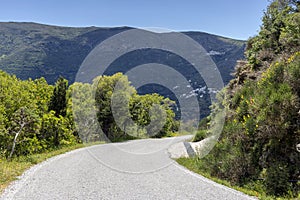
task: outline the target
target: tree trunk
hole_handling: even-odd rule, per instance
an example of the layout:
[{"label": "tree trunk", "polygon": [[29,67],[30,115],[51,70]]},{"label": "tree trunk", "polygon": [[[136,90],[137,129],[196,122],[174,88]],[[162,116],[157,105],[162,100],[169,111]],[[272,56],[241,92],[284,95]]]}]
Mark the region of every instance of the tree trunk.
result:
[{"label": "tree trunk", "polygon": [[20,134],[22,130],[25,125],[26,124],[22,124],[19,131],[16,133],[14,139],[11,152],[8,158],[8,160],[11,160],[13,154],[15,150],[16,142],[17,144],[17,139]]}]

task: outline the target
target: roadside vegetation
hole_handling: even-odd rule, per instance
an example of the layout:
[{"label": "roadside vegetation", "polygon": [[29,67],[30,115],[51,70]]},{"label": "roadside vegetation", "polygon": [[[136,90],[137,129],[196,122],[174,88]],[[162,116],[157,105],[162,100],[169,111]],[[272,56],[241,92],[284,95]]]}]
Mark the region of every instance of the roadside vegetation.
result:
[{"label": "roadside vegetation", "polygon": [[[174,102],[157,94],[138,95],[134,87],[131,86],[126,76],[120,73],[110,76],[97,77],[93,84],[83,83],[75,83],[69,87],[68,81],[60,77],[54,86],[48,85],[44,78],[24,81],[0,71],[0,111],[0,157],[8,160],[16,157],[29,155],[46,152],[62,147],[73,145],[84,142],[107,141],[120,141],[128,139],[151,137],[163,137],[171,134],[177,130],[177,123],[175,120],[175,115],[171,108]],[[116,96],[114,99],[116,105],[126,105],[123,107],[115,108],[120,117],[114,116],[111,105],[112,93]],[[155,129],[161,122],[161,112],[167,123],[161,124],[162,128],[158,134],[154,134]],[[121,88],[117,96],[113,89],[118,82]],[[139,126],[129,126],[128,121],[129,118]],[[122,111],[127,111],[129,106],[128,118],[120,119],[127,114]],[[126,126],[137,129],[128,131]],[[128,135],[124,130],[133,134]],[[119,119],[118,124],[115,123],[117,118]],[[118,127],[126,127],[123,130]],[[157,122],[151,124],[151,121]],[[155,107],[155,112],[152,107]]]},{"label": "roadside vegetation", "polygon": [[[227,111],[224,129],[219,141],[209,155],[202,159],[193,158],[187,159],[180,159],[178,162],[193,170],[209,177],[224,180],[232,187],[239,187],[253,192],[249,193],[264,199],[289,198],[300,198],[300,154],[296,147],[300,142],[300,13],[300,0],[274,0],[269,5],[262,20],[263,24],[258,35],[249,39],[245,55],[246,59],[237,63],[235,77],[220,94],[223,98],[221,104]],[[195,138],[196,142],[206,137],[212,115],[200,123],[200,129]]]},{"label": "roadside vegetation", "polygon": [[[211,120],[220,107],[224,107],[227,112],[223,131],[219,141],[209,155],[201,159],[197,158],[191,158],[179,159],[178,162],[190,169],[216,181],[262,199],[300,199],[300,154],[296,148],[300,141],[300,0],[273,0],[268,7],[262,20],[263,24],[258,35],[248,40],[245,56],[246,60],[238,61],[233,79],[220,94],[222,101],[217,105],[212,105],[213,113],[199,123],[200,129],[193,140],[198,141],[207,137]],[[67,80],[61,77],[57,81],[55,85],[49,85],[44,78],[33,80],[21,80],[0,70],[0,192],[27,169],[31,166],[52,156],[96,142],[107,141],[113,142],[139,138],[172,136],[178,129],[178,123],[172,110],[174,102],[157,94],[138,95],[136,89],[131,86],[126,76],[120,73],[110,76],[101,76],[94,79],[93,83],[75,83],[69,86]],[[118,105],[125,105],[129,106],[129,111],[123,107],[111,107],[112,99]],[[114,91],[116,84],[121,90]]]},{"label": "roadside vegetation", "polygon": [[[130,84],[126,76],[120,73],[110,76],[105,76],[97,77],[92,84],[84,83],[75,83],[69,86],[67,80],[61,77],[57,81],[55,85],[48,85],[44,78],[33,80],[21,80],[0,70],[0,191],[2,191],[10,182],[14,180],[26,170],[33,165],[43,161],[49,157],[92,144],[110,141],[115,142],[138,138],[172,136],[177,129],[177,123],[175,120],[175,115],[171,108],[174,102],[159,95],[155,94],[151,94],[142,96],[137,94],[136,90]],[[128,117],[139,126],[130,126],[137,129],[130,130],[130,136],[118,127],[128,126],[126,119],[120,118],[118,126],[115,122],[111,106],[112,95],[117,82],[122,89],[118,97],[114,101],[125,101],[128,96],[128,101],[125,105],[129,106],[129,112]],[[164,113],[166,123],[162,125],[161,131],[157,134],[153,134],[158,123],[150,124],[151,121],[158,122],[162,113]],[[153,112],[152,107],[157,109]],[[117,106],[122,102],[117,102]],[[118,111],[119,115],[122,110]]]}]

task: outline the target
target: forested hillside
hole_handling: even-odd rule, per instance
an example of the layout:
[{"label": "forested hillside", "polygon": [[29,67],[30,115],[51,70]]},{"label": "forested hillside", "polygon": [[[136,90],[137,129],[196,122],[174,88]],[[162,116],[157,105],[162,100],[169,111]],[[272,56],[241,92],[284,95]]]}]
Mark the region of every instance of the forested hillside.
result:
[{"label": "forested hillside", "polygon": [[[60,75],[64,77],[71,83],[74,82],[76,74],[81,64],[90,51],[100,43],[108,38],[121,32],[129,30],[134,28],[128,27],[102,28],[96,27],[77,28],[52,26],[34,23],[28,23],[0,22],[0,69],[1,69],[22,79],[46,77],[45,78],[49,84],[54,84]],[[233,70],[236,60],[243,57],[245,42],[200,32],[183,32],[192,38],[205,48],[207,52],[211,54],[219,69],[226,84],[232,78],[230,74]],[[186,70],[190,64],[182,61],[179,57],[167,52],[152,50],[140,50],[132,52],[114,63],[111,67],[113,69],[109,75],[119,72],[125,73],[130,68],[141,64],[154,62],[178,67]],[[193,74],[187,74],[187,78],[193,76]]]},{"label": "forested hillside", "polygon": [[[4,23],[0,23],[0,69],[14,75],[23,80],[30,78],[34,79],[44,77],[49,84],[54,84],[57,79],[62,76],[68,80],[71,84],[75,81],[75,77],[82,63],[88,54],[99,44],[110,37],[133,28],[127,27],[105,28],[94,27],[78,28],[53,26],[34,23],[16,23],[12,22]],[[107,75],[112,75],[119,72],[125,73],[137,66],[148,63],[157,63],[170,66],[182,73],[189,80],[193,81],[191,84],[195,91],[205,87],[206,85],[202,78],[196,75],[192,64],[174,53],[157,49],[139,49],[134,51],[127,53],[114,61],[107,69],[104,74]],[[204,47],[217,66],[225,83],[228,83],[232,78],[232,73],[237,59],[243,58],[246,42],[200,32],[182,32]],[[157,93],[172,100],[177,101],[173,93],[163,87],[154,84],[139,88],[138,93],[142,94]],[[198,98],[202,109],[201,117],[206,117],[209,113],[210,100],[207,87],[204,92],[195,92]],[[180,114],[176,113],[177,117]]]},{"label": "forested hillside", "polygon": [[[288,198],[299,197],[300,185],[300,154],[296,147],[300,142],[300,25],[300,2],[296,0],[274,0],[268,7],[262,20],[263,24],[258,35],[248,40],[246,54],[246,59],[237,63],[235,74],[235,78],[231,81],[220,95],[223,100],[219,106],[223,106],[227,110],[226,119],[223,131],[218,143],[208,156],[200,160],[195,161],[199,170],[208,172],[212,176],[227,180],[232,184],[257,191],[261,195],[283,196]],[[203,138],[204,130],[198,133],[198,138]],[[206,124],[202,122],[202,129],[206,128]]]}]

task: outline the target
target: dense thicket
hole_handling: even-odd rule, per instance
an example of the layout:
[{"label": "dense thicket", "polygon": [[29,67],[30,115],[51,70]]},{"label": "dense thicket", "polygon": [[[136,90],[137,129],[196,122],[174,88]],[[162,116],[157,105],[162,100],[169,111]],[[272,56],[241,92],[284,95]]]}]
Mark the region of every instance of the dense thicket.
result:
[{"label": "dense thicket", "polygon": [[228,180],[233,184],[242,185],[248,185],[252,183],[258,183],[269,194],[279,196],[284,195],[297,196],[299,192],[300,166],[300,154],[295,147],[300,141],[300,28],[300,5],[298,0],[275,0],[269,6],[263,18],[263,24],[258,36],[251,38],[248,42],[246,54],[247,60],[238,62],[234,80],[224,89],[225,99],[222,103],[228,111],[222,136],[219,142],[211,153],[198,164],[210,171],[211,175]]},{"label": "dense thicket", "polygon": [[[93,84],[81,83],[75,83],[68,88],[68,81],[63,78],[59,78],[54,86],[48,85],[44,78],[33,80],[22,81],[4,72],[0,71],[0,156],[10,158],[14,156],[33,154],[54,149],[66,145],[71,145],[80,142],[88,142],[108,139],[114,141],[142,137],[150,137],[154,136],[158,137],[165,136],[176,129],[176,124],[174,120],[175,114],[170,108],[173,102],[159,95],[155,94],[141,96],[137,94],[135,89],[130,84],[126,76],[120,73],[110,76],[97,77]],[[111,99],[114,89],[116,83],[119,83],[123,89],[119,100],[124,101],[126,96],[129,99],[127,107],[130,119],[137,124],[134,134],[127,134],[119,127],[124,125],[125,121],[121,124],[116,124],[111,108]],[[156,122],[161,121],[158,115],[151,115],[151,108],[158,104],[161,112],[166,113],[166,120],[157,134],[153,135],[151,131],[152,126],[148,126],[151,121]],[[122,110],[117,110],[116,114],[122,116]],[[122,102],[117,102],[117,105]]]},{"label": "dense thicket", "polygon": [[53,99],[53,90],[57,90],[57,86],[54,87],[47,84],[44,78],[33,80],[22,81],[1,71],[0,72],[0,125],[0,154],[5,157],[9,157],[36,153],[55,148],[60,145],[67,145],[75,143],[77,140],[73,134],[73,130],[70,124],[70,119],[64,116],[55,114],[57,113],[48,107],[48,105],[51,99]]},{"label": "dense thicket", "polygon": [[71,95],[74,98],[69,98],[69,105],[73,105],[71,110],[68,111],[76,121],[75,125],[80,137],[84,142],[102,140],[117,141],[137,138],[156,137],[161,137],[169,135],[177,130],[177,124],[174,113],[170,108],[176,103],[157,94],[138,95],[136,89],[130,85],[128,78],[120,73],[110,76],[100,76],[94,79],[93,84],[81,83],[75,83],[70,87],[72,92]]}]

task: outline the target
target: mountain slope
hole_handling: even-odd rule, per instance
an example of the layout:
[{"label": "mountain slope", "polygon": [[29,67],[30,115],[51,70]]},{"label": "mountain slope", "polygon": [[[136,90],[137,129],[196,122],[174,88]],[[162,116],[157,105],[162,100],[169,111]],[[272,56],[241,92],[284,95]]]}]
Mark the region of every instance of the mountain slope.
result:
[{"label": "mountain slope", "polygon": [[[78,69],[84,59],[95,46],[109,37],[118,33],[131,29],[130,27],[102,28],[93,27],[79,28],[63,27],[51,26],[33,23],[16,23],[12,22],[6,23],[0,23],[0,69],[15,75],[22,79],[44,77],[52,85],[61,74],[71,82],[73,82]],[[226,83],[231,79],[230,72],[232,72],[236,60],[243,58],[244,46],[244,42],[224,38],[217,36],[199,32],[184,32],[189,36],[201,44],[207,51],[211,53],[213,59],[219,68]],[[129,57],[117,65],[125,67],[133,60]],[[168,55],[158,57],[163,62]],[[146,59],[139,62],[147,63]],[[179,67],[185,67],[184,64]]]},{"label": "mountain slope", "polygon": [[[77,72],[81,64],[90,51],[103,41],[108,38],[123,31],[133,29],[129,27],[103,28],[93,27],[79,28],[51,26],[33,23],[0,23],[0,69],[1,69],[22,79],[45,77],[49,84],[53,84],[61,75],[73,83]],[[188,79],[186,80],[191,80],[191,85],[195,91],[205,88],[206,85],[203,79],[195,71],[192,64],[179,56],[169,52],[156,49],[141,49],[128,53],[115,60],[107,70],[105,75],[112,75],[118,72],[126,73],[130,69],[142,64],[155,63],[171,66],[176,69]],[[224,82],[226,85],[232,78],[231,74],[237,60],[244,57],[245,42],[200,32],[183,32],[196,41],[205,48],[216,64],[220,72]],[[178,102],[174,94],[167,89],[156,85],[148,85],[137,90],[140,94],[153,93],[158,93],[162,95]],[[208,87],[204,92],[197,92],[191,95],[197,95],[201,109],[201,117],[207,116],[209,112],[210,99]],[[189,94],[181,94],[184,96],[189,96]]]}]

